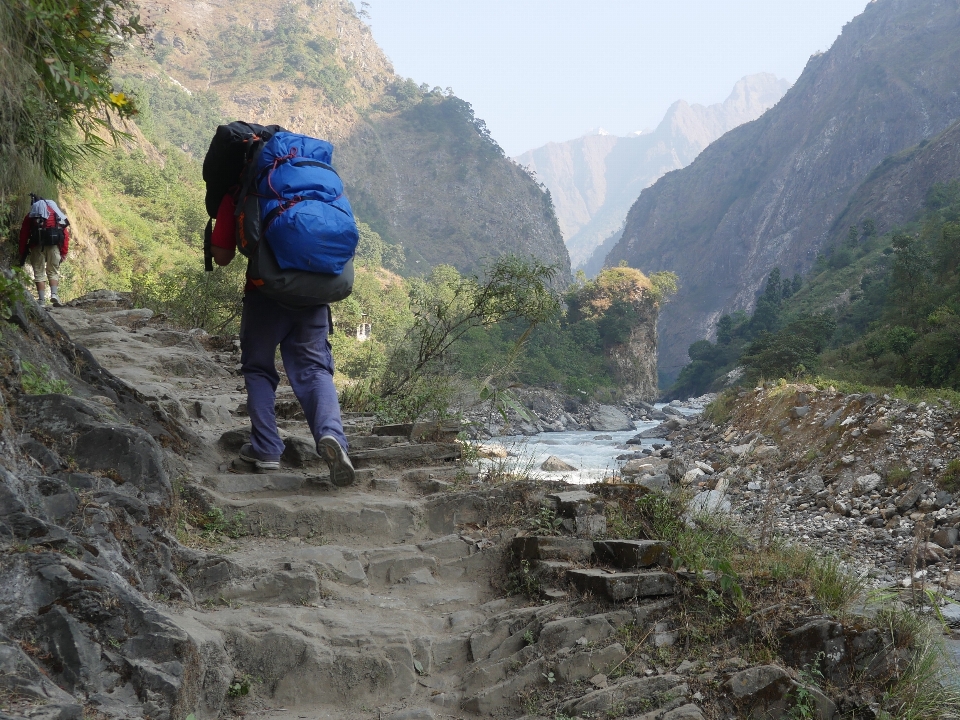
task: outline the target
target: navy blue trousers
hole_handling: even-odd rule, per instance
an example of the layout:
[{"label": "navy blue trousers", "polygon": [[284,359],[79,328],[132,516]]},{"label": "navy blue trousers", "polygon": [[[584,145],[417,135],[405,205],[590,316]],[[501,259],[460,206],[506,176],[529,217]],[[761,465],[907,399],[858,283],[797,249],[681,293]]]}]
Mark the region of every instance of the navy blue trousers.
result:
[{"label": "navy blue trousers", "polygon": [[279,345],[285,373],[304,412],[315,441],[326,435],[334,436],[345,450],[348,446],[343,430],[337,394],[333,382],[334,364],[328,339],[330,315],[328,305],[310,308],[290,308],[279,304],[255,290],[245,292],[240,334],[242,371],[247,391],[247,410],[252,426],[251,443],[255,454],[263,460],[278,460],[285,449],[276,426],[275,400],[279,377],[275,364],[276,349]]}]

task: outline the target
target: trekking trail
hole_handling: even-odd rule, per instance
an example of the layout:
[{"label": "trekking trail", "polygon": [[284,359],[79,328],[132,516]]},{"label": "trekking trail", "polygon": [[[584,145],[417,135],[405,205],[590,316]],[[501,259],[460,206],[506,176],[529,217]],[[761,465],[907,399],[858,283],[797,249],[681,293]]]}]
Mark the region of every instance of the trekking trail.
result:
[{"label": "trekking trail", "polygon": [[[199,645],[206,681],[198,719],[234,714],[282,720],[297,718],[453,718],[534,714],[537,694],[553,694],[558,706],[542,713],[588,714],[616,707],[643,709],[652,718],[702,718],[685,678],[662,669],[616,681],[604,676],[629,658],[617,630],[631,624],[653,625],[668,608],[676,577],[656,569],[663,550],[655,541],[593,543],[589,536],[605,529],[602,502],[593,494],[562,484],[537,489],[531,482],[495,486],[478,481],[476,469],[461,465],[455,425],[376,426],[372,416],[346,414],[344,421],[358,480],[348,489],[332,486],[289,385],[282,379],[277,398],[278,423],[287,446],[280,473],[251,473],[236,453],[249,434],[237,340],[170,329],[145,309],[132,309],[121,295],[101,290],[50,312],[77,343],[87,346],[101,364],[137,390],[154,408],[195,433],[195,450],[184,459],[181,496],[223,511],[223,523],[239,537],[218,547],[183,580],[194,594],[194,605],[154,598]],[[545,498],[579,537],[515,538],[531,501],[536,506]],[[508,594],[511,547],[541,582],[558,586],[546,591],[546,605]],[[595,562],[600,545],[608,555],[606,564]],[[561,591],[568,580],[583,593]],[[223,677],[229,682],[231,697],[223,699]]]}]

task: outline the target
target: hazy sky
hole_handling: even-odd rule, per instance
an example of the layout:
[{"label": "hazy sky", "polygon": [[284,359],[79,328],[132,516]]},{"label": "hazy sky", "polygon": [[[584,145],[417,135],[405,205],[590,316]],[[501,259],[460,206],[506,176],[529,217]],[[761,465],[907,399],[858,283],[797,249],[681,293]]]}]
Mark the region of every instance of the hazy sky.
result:
[{"label": "hazy sky", "polygon": [[616,135],[654,127],[672,102],[678,99],[705,104],[722,101],[743,75],[768,71],[794,82],[812,53],[828,49],[843,27],[867,5],[866,0],[369,0],[370,23],[376,40],[393,62],[398,74],[432,86],[452,87],[458,96],[470,102],[509,156],[554,141],[564,141],[601,127]]}]

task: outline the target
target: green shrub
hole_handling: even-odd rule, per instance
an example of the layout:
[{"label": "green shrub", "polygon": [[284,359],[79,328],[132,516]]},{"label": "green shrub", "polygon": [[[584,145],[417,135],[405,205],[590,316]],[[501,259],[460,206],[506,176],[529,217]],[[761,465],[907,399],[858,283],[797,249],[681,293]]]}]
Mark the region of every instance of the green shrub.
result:
[{"label": "green shrub", "polygon": [[243,287],[245,283],[245,263],[236,261],[225,267],[216,267],[213,272],[204,272],[201,258],[197,257],[194,263],[164,273],[146,274],[133,288],[133,301],[137,307],[147,307],[165,315],[172,322],[186,328],[200,328],[212,333],[238,332],[242,303]]},{"label": "green shrub", "polygon": [[72,388],[65,380],[52,378],[50,367],[42,363],[38,368],[28,361],[22,361],[21,385],[25,393],[29,395],[59,394],[68,395],[72,394]]},{"label": "green shrub", "polygon": [[944,471],[940,477],[939,482],[940,487],[949,492],[957,492],[960,488],[960,458],[956,458],[949,461]]},{"label": "green shrub", "polygon": [[903,466],[894,466],[887,471],[886,478],[887,484],[894,488],[909,479],[911,475],[911,471],[907,468]]},{"label": "green shrub", "polygon": [[722,425],[727,423],[731,417],[736,404],[736,389],[728,389],[718,395],[716,399],[704,408],[704,418],[717,425]]},{"label": "green shrub", "polygon": [[538,535],[554,536],[560,534],[560,529],[563,521],[563,517],[558,517],[553,509],[546,505],[542,505],[536,514],[529,518],[527,522],[528,529]]},{"label": "green shrub", "polygon": [[10,318],[14,307],[17,303],[25,300],[26,296],[25,286],[26,276],[24,272],[19,268],[12,271],[0,271],[0,320],[6,320]]},{"label": "green shrub", "polygon": [[846,566],[833,556],[827,556],[814,561],[811,568],[814,595],[823,610],[832,614],[843,614],[850,606],[862,593],[866,587],[864,579],[856,576]]}]

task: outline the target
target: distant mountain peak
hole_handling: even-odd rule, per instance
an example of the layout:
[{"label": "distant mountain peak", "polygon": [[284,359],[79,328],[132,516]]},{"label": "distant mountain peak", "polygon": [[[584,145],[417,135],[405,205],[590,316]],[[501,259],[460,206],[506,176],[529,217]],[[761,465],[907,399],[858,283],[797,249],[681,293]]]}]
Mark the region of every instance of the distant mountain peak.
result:
[{"label": "distant mountain peak", "polygon": [[789,87],[789,83],[768,72],[741,78],[723,103],[707,106],[680,100],[673,103],[656,129],[638,131],[625,137],[616,137],[600,126],[575,140],[547,145],[518,156],[515,160],[535,173],[550,191],[572,263],[576,266],[582,266],[598,246],[622,225],[630,206],[644,188],[656,181],[662,174],[686,166],[711,142],[736,126],[755,119],[779,100]]}]

